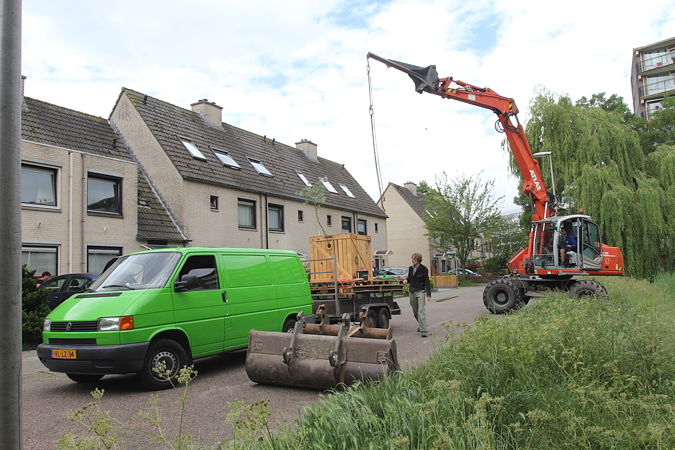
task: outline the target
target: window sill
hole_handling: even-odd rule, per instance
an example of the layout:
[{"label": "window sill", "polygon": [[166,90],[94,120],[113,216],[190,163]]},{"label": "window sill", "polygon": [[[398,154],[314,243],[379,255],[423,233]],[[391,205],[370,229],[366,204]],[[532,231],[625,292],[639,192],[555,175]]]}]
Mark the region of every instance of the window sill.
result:
[{"label": "window sill", "polygon": [[285,234],[285,230],[274,229],[270,229],[269,231],[270,233],[281,234]]},{"label": "window sill", "polygon": [[257,228],[242,227],[240,226],[237,228],[241,231],[253,231],[253,232],[257,231]]},{"label": "window sill", "polygon": [[61,207],[57,206],[44,206],[28,204],[22,204],[21,207],[22,211],[23,210],[42,211],[45,212],[62,212]]},{"label": "window sill", "polygon": [[124,218],[123,214],[117,213],[95,212],[97,211],[87,211],[87,215],[90,216],[105,217],[114,218],[118,218],[122,219]]}]

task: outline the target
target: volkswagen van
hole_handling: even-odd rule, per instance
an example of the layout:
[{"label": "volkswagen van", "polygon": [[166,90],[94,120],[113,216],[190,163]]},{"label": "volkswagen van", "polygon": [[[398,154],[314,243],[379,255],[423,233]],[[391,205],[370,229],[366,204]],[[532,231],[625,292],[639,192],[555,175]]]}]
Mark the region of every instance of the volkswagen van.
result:
[{"label": "volkswagen van", "polygon": [[[311,314],[312,300],[307,275],[296,252],[281,250],[248,249],[179,248],[139,252],[120,257],[83,293],[70,297],[50,313],[44,322],[43,341],[37,348],[38,359],[51,371],[64,373],[73,381],[85,383],[97,381],[106,374],[138,373],[141,382],[150,389],[163,389],[171,386],[182,366],[191,364],[194,359],[247,347],[249,330],[287,331],[293,328],[298,313]],[[167,371],[161,375],[156,369],[161,362]]]}]

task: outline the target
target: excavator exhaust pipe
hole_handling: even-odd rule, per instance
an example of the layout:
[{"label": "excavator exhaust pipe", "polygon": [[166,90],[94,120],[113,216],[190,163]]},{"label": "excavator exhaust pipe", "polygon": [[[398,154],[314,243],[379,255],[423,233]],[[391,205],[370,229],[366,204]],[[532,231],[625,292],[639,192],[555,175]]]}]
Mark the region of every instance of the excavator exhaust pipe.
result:
[{"label": "excavator exhaust pipe", "polygon": [[[249,345],[246,363],[247,374],[252,381],[262,384],[289,386],[320,390],[345,387],[357,381],[376,380],[383,376],[391,375],[399,369],[395,344],[391,329],[366,328],[366,320],[362,320],[360,326],[351,326],[348,313],[343,315],[339,324],[329,325],[327,317],[321,306],[317,313],[321,319],[321,324],[307,324],[305,318],[299,314],[294,330],[288,333],[272,332],[251,330],[249,334]],[[367,307],[361,314],[367,318]]]}]

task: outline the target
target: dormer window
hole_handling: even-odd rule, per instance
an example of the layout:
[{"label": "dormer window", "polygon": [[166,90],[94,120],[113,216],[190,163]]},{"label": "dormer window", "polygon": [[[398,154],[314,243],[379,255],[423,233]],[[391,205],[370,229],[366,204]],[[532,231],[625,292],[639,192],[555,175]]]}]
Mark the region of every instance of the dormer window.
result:
[{"label": "dormer window", "polygon": [[211,148],[213,152],[223,165],[233,168],[240,169],[239,164],[230,156],[228,152],[215,148]]},{"label": "dormer window", "polygon": [[347,196],[351,198],[355,198],[355,197],[348,187],[342,184],[340,184],[341,189],[344,191]]},{"label": "dormer window", "polygon": [[179,138],[184,146],[194,158],[204,160],[206,160],[206,158],[202,153],[192,141],[186,138],[179,137]]},{"label": "dormer window", "polygon": [[266,176],[271,177],[273,176],[271,172],[264,166],[260,160],[254,159],[249,157],[248,159],[251,164],[256,170],[259,174]]},{"label": "dormer window", "polygon": [[328,191],[336,194],[338,193],[336,189],[333,186],[327,179],[328,178],[321,178],[320,180]]},{"label": "dormer window", "polygon": [[308,180],[303,173],[295,171],[298,176],[303,182],[307,187],[311,187],[312,185]]}]

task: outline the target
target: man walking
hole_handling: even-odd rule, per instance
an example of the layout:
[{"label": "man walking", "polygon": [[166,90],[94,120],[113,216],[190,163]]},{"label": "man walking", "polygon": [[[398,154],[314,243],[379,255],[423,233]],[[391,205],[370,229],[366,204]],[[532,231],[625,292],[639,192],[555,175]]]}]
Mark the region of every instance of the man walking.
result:
[{"label": "man walking", "polygon": [[422,337],[428,337],[428,329],[425,310],[425,298],[428,302],[431,298],[431,286],[429,278],[429,273],[427,267],[421,264],[422,260],[422,255],[415,252],[412,256],[412,265],[409,267],[407,279],[403,280],[403,284],[409,284],[409,297],[414,316],[419,325],[418,331],[420,331]]}]

